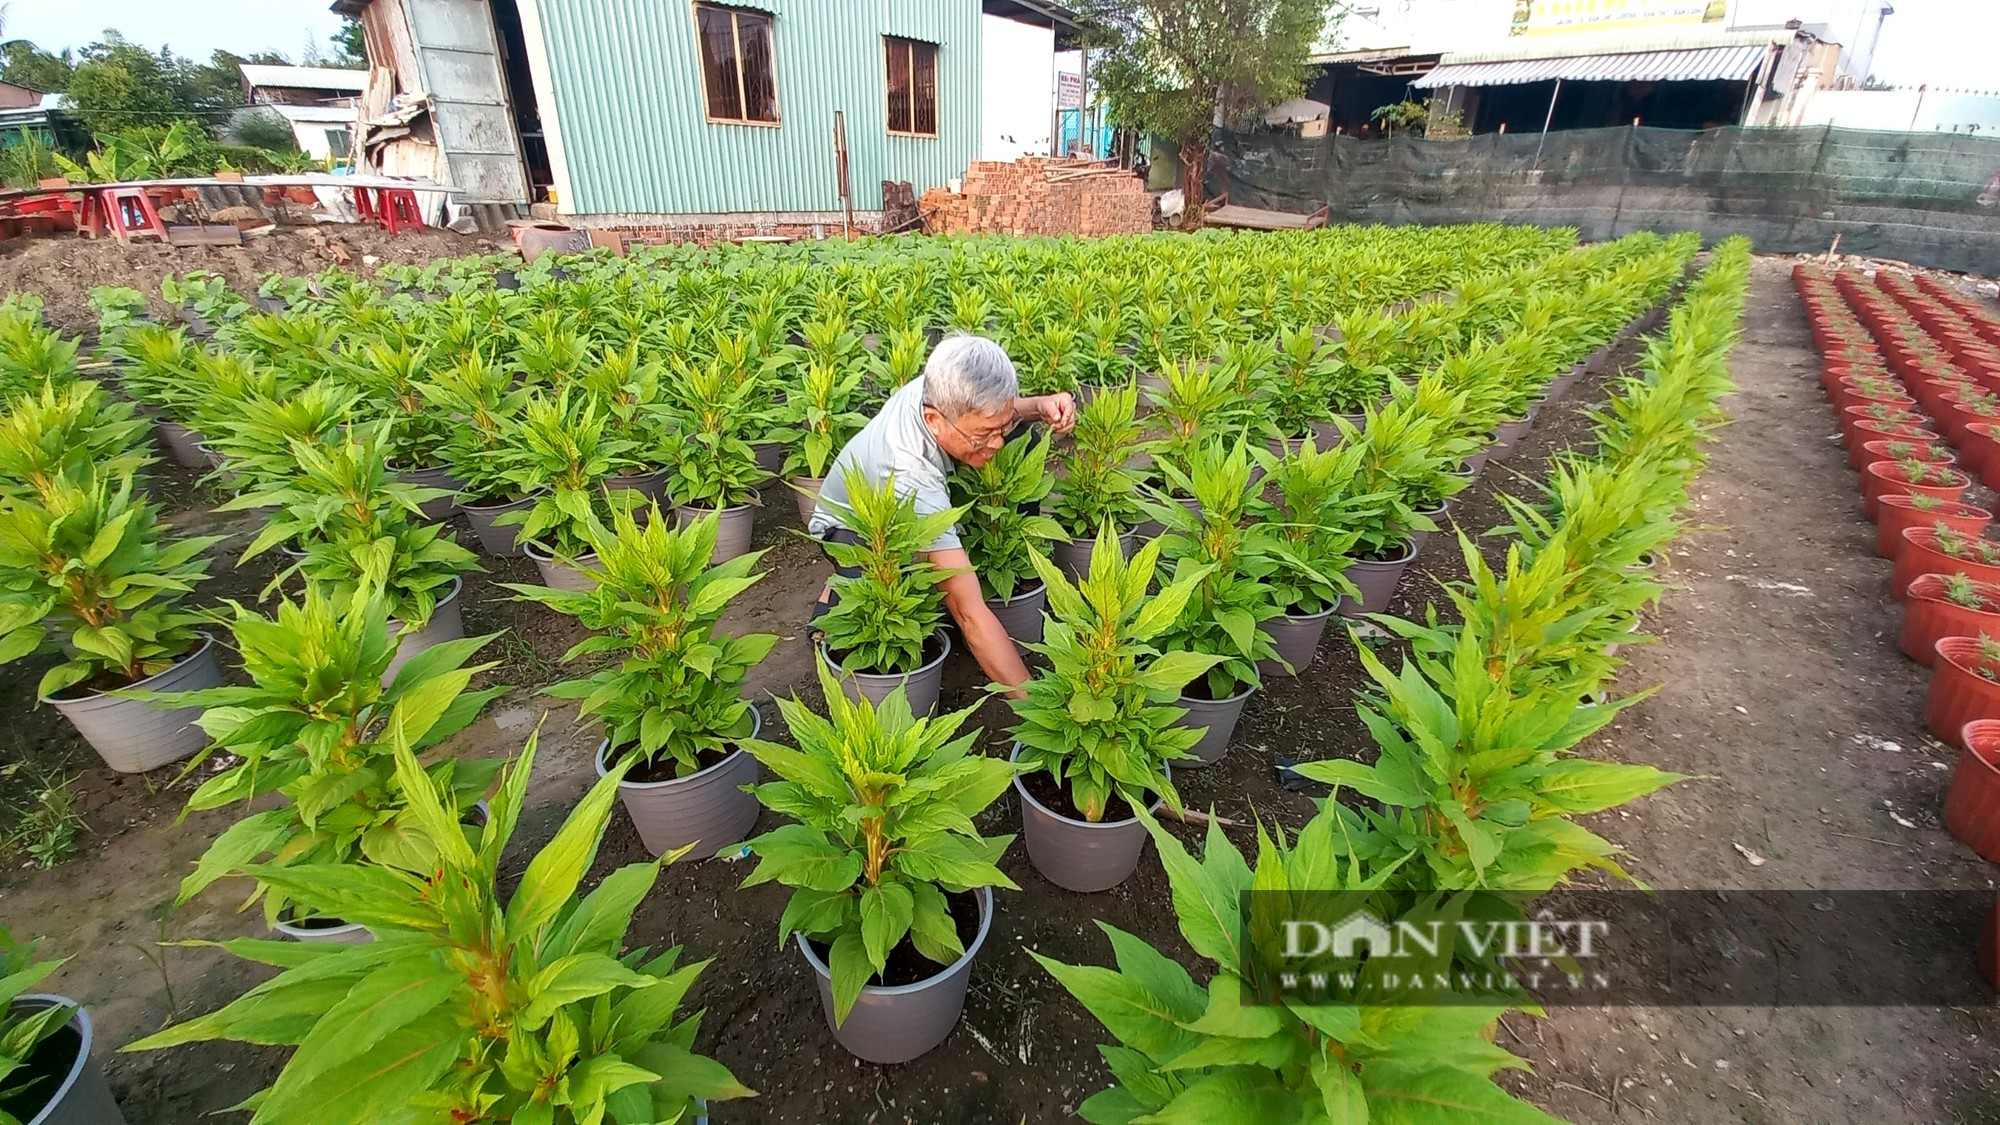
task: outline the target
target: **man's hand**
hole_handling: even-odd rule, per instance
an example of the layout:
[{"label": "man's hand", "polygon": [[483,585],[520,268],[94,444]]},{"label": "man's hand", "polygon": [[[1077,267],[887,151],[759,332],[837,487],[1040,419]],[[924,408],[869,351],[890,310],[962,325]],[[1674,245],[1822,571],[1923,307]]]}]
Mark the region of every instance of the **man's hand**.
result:
[{"label": "man's hand", "polygon": [[1017,415],[1025,419],[1044,422],[1059,434],[1068,434],[1074,427],[1076,419],[1076,407],[1074,398],[1071,394],[1064,392],[1049,395],[1024,398],[1018,404]]},{"label": "man's hand", "polygon": [[954,572],[941,584],[947,609],[955,620],[975,659],[990,681],[1006,688],[1009,698],[1024,698],[1029,674],[1021,655],[1003,626],[984,602],[977,574],[972,570],[968,554],[961,548],[928,552],[927,557],[932,564]]}]

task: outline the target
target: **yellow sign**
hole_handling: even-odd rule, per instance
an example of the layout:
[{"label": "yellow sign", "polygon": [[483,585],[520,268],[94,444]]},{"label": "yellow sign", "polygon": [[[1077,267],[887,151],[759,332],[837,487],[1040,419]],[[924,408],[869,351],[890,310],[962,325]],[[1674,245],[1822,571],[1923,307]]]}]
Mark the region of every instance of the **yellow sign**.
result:
[{"label": "yellow sign", "polygon": [[1725,17],[1726,0],[1516,0],[1511,35],[1555,34],[1604,29],[1619,30],[1717,22]]}]

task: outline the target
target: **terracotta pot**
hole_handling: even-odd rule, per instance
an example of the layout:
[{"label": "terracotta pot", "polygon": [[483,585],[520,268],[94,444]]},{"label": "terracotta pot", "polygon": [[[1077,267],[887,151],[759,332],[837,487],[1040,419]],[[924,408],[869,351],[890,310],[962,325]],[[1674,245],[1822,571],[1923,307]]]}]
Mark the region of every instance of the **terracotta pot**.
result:
[{"label": "terracotta pot", "polygon": [[1992,514],[1984,509],[1962,503],[1950,503],[1928,511],[1918,509],[1909,495],[1883,496],[1878,503],[1876,547],[1879,556],[1893,560],[1900,556],[1904,542],[1901,532],[1913,528],[1928,530],[1940,522],[1971,537],[1980,537],[1993,518]]},{"label": "terracotta pot", "polygon": [[289,202],[304,206],[311,206],[317,204],[318,198],[313,187],[302,185],[292,185],[285,188],[285,197]]},{"label": "terracotta pot", "polygon": [[1891,595],[1899,601],[1905,597],[1911,583],[1920,575],[1962,573],[1977,581],[2000,584],[2000,564],[1987,564],[1975,560],[1954,558],[1931,546],[1932,527],[1907,528],[1903,533],[1904,544],[1896,558],[1891,580]]},{"label": "terracotta pot", "polygon": [[1861,483],[1863,513],[1872,521],[1876,518],[1877,502],[1881,496],[1890,494],[1927,495],[1943,501],[1958,502],[1971,483],[1970,478],[1957,470],[1946,468],[1941,471],[1947,475],[1947,484],[1912,484],[1902,476],[1902,467],[1898,462],[1881,461],[1871,463],[1864,467]]},{"label": "terracotta pot", "polygon": [[1978,638],[1949,637],[1938,640],[1934,646],[1937,656],[1925,703],[1926,727],[1935,738],[1964,750],[1964,729],[1974,721],[2000,719],[2000,684],[1976,672],[1979,646]]},{"label": "terracotta pot", "polygon": [[1942,436],[1928,425],[1888,425],[1867,421],[1855,423],[1850,430],[1842,430],[1843,446],[1847,451],[1850,467],[1859,472],[1871,459],[1863,447],[1869,440],[1904,440],[1928,442],[1943,441]]},{"label": "terracotta pot", "polygon": [[[2000,721],[1978,720],[1966,724],[1961,731],[1962,750],[1947,790],[1944,818],[1947,829],[1990,862],[2000,861]],[[1987,933],[1982,941],[1982,969],[1990,973],[1993,925],[1989,919]]]}]

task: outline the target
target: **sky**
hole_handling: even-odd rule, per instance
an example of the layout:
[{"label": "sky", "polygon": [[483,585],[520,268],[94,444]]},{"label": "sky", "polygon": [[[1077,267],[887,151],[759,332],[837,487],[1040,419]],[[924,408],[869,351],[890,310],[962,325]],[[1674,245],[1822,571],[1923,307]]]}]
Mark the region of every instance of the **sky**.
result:
[{"label": "sky", "polygon": [[81,47],[100,38],[105,28],[119,29],[127,39],[150,49],[170,45],[176,54],[204,61],[217,48],[242,54],[275,49],[297,62],[309,40],[328,51],[327,41],[341,22],[329,9],[331,0],[10,0],[4,4],[4,39],[28,39],[47,51]]},{"label": "sky", "polygon": [[2000,0],[1890,0],[1895,10],[1884,22],[1882,39],[1871,68],[1880,80],[1896,85],[1921,85],[2000,90],[2000,68],[1993,63],[1994,44],[2000,41]]}]

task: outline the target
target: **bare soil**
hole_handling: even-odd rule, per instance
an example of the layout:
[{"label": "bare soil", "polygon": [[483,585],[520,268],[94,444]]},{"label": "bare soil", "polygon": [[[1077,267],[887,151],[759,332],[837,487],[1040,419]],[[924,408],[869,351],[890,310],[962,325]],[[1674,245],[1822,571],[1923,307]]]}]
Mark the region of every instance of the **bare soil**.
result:
[{"label": "bare soil", "polygon": [[[1591,826],[1629,849],[1629,869],[1655,887],[1896,888],[1993,886],[1988,867],[1943,832],[1939,818],[1951,758],[1922,734],[1923,672],[1895,651],[1896,613],[1825,404],[1785,262],[1759,262],[1735,372],[1741,387],[1664,575],[1675,585],[1650,623],[1662,643],[1633,648],[1621,689],[1662,688],[1606,731],[1592,751],[1696,776]],[[898,1068],[858,1063],[832,1040],[805,960],[777,940],[783,887],[736,888],[749,863],[719,860],[673,864],[635,919],[630,941],[714,958],[691,1000],[707,1009],[701,1044],[761,1096],[716,1108],[718,1122],[1058,1122],[1110,1079],[1095,1050],[1106,1033],[1024,953],[1027,948],[1070,962],[1106,963],[1110,949],[1094,918],[1138,934],[1193,966],[1173,925],[1164,876],[1150,857],[1124,886],[1093,896],[1060,890],[1039,877],[1016,845],[1002,865],[1023,890],[1002,893],[960,1026],[938,1050]],[[247,887],[225,882],[170,912],[174,885],[234,811],[173,820],[193,781],[109,774],[51,711],[31,707],[34,668],[0,671],[0,699],[17,718],[0,737],[4,759],[75,770],[90,829],[82,854],[53,869],[0,872],[0,922],[76,958],[50,983],[90,1006],[111,1080],[133,1125],[177,1125],[234,1104],[272,1079],[284,1052],[222,1045],[125,1056],[109,1051],[170,1021],[216,1008],[268,973],[209,950],[156,943],[259,934],[262,920],[236,908]],[[1547,1020],[1510,1015],[1500,1036],[1537,1068],[1509,1082],[1548,1111],[1581,1122],[1979,1122],[2000,1120],[1991,1009],[1625,1009],[1555,1009]],[[572,622],[513,602],[496,581],[534,581],[528,560],[515,558],[467,579],[468,631],[509,630],[495,645],[496,681],[516,685],[454,748],[464,755],[509,755],[543,721],[543,750],[507,873],[515,874],[591,782],[595,736],[533,693],[565,673],[554,662],[582,634]],[[1306,674],[1254,695],[1228,755],[1213,768],[1176,775],[1188,804],[1240,822],[1303,823],[1313,797],[1281,787],[1272,758],[1362,757],[1372,752],[1351,700],[1365,681],[1349,640],[1333,628]],[[732,627],[779,632],[783,640],[752,678],[752,692],[817,698],[806,613],[830,568],[797,533],[793,505],[778,502],[759,515],[768,579],[733,613]],[[1452,509],[1475,535],[1499,522],[1494,489],[1523,489],[1553,449],[1588,439],[1583,411],[1602,391],[1586,381]],[[971,659],[958,652],[948,661],[943,707],[980,706],[988,753],[1006,754],[1006,709],[982,693]],[[1391,611],[1412,615],[1464,566],[1445,536],[1420,554]],[[615,817],[594,874],[648,858],[628,822]],[[160,487],[190,530],[214,524],[200,493],[176,478]],[[271,572],[221,566],[205,597],[252,597]],[[1970,975],[1976,934],[1915,925],[1912,941],[1962,952]],[[1005,797],[983,819],[986,832],[1018,832],[1015,802]],[[786,737],[775,707],[764,705],[767,737]]]}]

